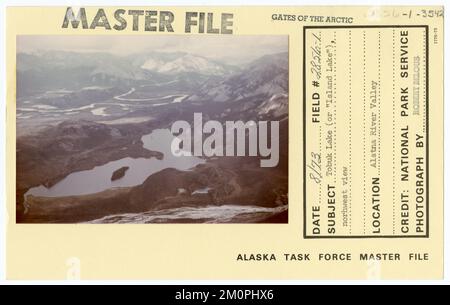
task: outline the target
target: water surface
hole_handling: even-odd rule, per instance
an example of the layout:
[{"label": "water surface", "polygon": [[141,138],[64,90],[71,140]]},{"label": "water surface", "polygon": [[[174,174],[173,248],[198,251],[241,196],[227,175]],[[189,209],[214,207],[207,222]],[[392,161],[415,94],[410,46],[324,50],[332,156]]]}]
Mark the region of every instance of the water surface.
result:
[{"label": "water surface", "polygon": [[[127,187],[140,185],[152,174],[167,168],[174,168],[180,170],[187,170],[192,168],[205,161],[196,157],[179,157],[173,156],[170,146],[174,138],[168,129],[158,129],[142,137],[143,147],[149,150],[161,152],[165,157],[161,160],[154,158],[132,158],[128,157],[118,160],[112,161],[100,166],[97,166],[92,169],[72,173],[53,186],[47,189],[44,185],[32,188],[25,194],[25,198],[29,195],[48,197],[55,197],[79,195],[85,195],[100,192],[113,187]],[[129,168],[121,179],[111,181],[112,172],[124,166],[128,166]]]}]

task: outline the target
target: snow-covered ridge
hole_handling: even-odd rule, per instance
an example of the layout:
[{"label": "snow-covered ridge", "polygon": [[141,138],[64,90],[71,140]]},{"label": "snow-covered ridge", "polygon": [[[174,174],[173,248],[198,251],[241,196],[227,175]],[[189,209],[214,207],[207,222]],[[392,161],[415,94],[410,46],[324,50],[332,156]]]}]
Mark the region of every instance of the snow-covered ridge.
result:
[{"label": "snow-covered ridge", "polygon": [[141,66],[141,68],[150,71],[168,74],[174,74],[188,72],[194,72],[208,74],[218,75],[223,74],[227,72],[225,67],[220,64],[202,57],[190,54],[186,54],[182,56],[175,59],[170,60],[165,60],[157,58],[150,58],[145,61]]}]

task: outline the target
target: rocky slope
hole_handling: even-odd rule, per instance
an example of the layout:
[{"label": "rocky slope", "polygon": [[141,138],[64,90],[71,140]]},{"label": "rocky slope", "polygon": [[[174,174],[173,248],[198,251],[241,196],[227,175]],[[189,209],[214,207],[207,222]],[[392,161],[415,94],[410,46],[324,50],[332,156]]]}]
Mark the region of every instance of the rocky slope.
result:
[{"label": "rocky slope", "polygon": [[162,154],[158,152],[152,152],[142,147],[141,137],[144,131],[133,125],[124,125],[115,127],[88,121],[65,121],[57,126],[48,128],[38,133],[17,138],[16,151],[17,177],[16,184],[18,209],[20,213],[23,196],[29,188],[43,184],[48,188],[72,172],[89,169],[108,162],[126,157],[136,158],[141,157],[149,158],[154,157],[162,158]]},{"label": "rocky slope", "polygon": [[263,56],[259,59],[252,62],[241,70],[223,78],[221,81],[213,80],[207,82],[202,86],[197,94],[191,96],[189,100],[205,100],[217,102],[231,101],[240,101],[253,97],[257,97],[265,99],[269,99],[275,95],[288,93],[288,53],[280,53],[276,54]]}]

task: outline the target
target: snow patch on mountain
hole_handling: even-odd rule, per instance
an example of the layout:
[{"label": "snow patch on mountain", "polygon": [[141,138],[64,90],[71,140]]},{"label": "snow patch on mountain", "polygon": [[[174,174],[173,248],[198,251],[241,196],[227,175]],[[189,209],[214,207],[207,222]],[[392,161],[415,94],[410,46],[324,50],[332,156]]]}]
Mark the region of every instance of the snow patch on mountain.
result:
[{"label": "snow patch on mountain", "polygon": [[276,117],[284,115],[288,113],[288,95],[283,93],[278,93],[280,94],[275,94],[269,99],[262,103],[258,108],[258,114],[261,115],[266,115],[271,114]]},{"label": "snow patch on mountain", "polygon": [[166,61],[161,59],[155,58],[148,58],[141,66],[141,68],[150,71],[168,74],[172,74],[193,72],[205,74],[218,75],[224,74],[228,71],[225,66],[215,62],[207,59],[203,57],[197,56],[190,54],[186,54],[182,56],[171,60],[170,59]]}]

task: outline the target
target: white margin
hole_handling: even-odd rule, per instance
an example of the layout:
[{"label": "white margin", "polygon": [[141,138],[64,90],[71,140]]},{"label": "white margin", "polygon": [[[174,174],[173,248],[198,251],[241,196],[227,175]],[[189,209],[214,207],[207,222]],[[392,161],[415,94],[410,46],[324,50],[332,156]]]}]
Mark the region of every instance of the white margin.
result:
[{"label": "white margin", "polygon": [[[204,1],[193,0],[187,1],[177,0],[157,1],[139,0],[92,0],[88,1],[82,0],[75,1],[59,0],[42,0],[38,1],[24,0],[2,0],[0,11],[1,32],[0,37],[0,58],[2,62],[0,69],[0,194],[0,284],[180,284],[185,285],[218,284],[222,285],[231,284],[270,284],[277,285],[308,284],[416,284],[450,284],[450,213],[448,193],[450,186],[450,173],[447,166],[450,162],[450,107],[447,92],[444,92],[444,227],[444,244],[445,254],[444,281],[325,281],[289,280],[277,281],[273,280],[231,281],[204,281],[200,280],[190,281],[161,281],[157,280],[147,281],[47,281],[43,282],[29,281],[16,281],[10,282],[6,281],[6,195],[6,128],[6,53],[6,6],[88,6],[140,6],[144,7],[155,6],[220,6],[265,5],[280,6],[287,5],[291,6],[322,5],[369,5],[373,6],[394,5],[420,5],[424,6],[445,5],[445,1],[425,0],[420,1],[412,0],[345,1],[341,0],[328,1],[324,0],[238,0],[214,0]],[[450,88],[450,84],[448,80],[449,70],[449,61],[444,58],[444,88]],[[445,35],[449,29],[449,18],[444,18],[444,50],[449,50],[449,39]]]}]

